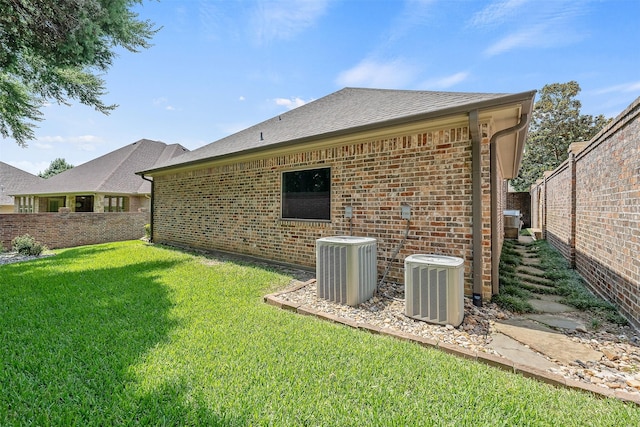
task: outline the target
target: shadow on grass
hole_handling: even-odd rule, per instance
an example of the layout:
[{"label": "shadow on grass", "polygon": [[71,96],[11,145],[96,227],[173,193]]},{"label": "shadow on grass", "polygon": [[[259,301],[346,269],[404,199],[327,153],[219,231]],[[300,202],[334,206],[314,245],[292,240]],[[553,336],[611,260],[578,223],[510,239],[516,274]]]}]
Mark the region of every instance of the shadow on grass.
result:
[{"label": "shadow on grass", "polygon": [[130,372],[130,367],[143,362],[146,352],[168,340],[169,332],[179,324],[171,315],[172,304],[168,288],[158,280],[160,273],[177,265],[179,260],[148,261],[110,268],[97,261],[92,268],[75,270],[64,267],[113,248],[96,246],[65,251],[55,257],[0,267],[0,414],[0,425],[61,425],[172,424],[176,425],[197,424],[215,425],[229,422],[242,424],[241,420],[220,420],[214,414],[185,402],[182,386],[173,384],[172,389],[142,395],[136,391],[138,378]]}]

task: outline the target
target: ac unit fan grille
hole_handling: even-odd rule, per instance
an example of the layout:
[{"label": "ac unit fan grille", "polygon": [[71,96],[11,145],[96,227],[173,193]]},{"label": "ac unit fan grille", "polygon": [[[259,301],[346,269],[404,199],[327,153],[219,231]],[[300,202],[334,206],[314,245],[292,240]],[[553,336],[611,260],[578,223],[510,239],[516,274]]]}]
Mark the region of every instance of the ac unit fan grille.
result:
[{"label": "ac unit fan grille", "polygon": [[[417,307],[414,306],[414,312],[413,315],[429,321],[440,322],[446,322],[447,318],[447,301],[448,297],[447,272],[445,269],[418,267],[414,267],[411,272],[412,276],[411,285],[413,288],[413,295],[414,301],[418,301]],[[419,308],[416,313],[415,308]]]}]

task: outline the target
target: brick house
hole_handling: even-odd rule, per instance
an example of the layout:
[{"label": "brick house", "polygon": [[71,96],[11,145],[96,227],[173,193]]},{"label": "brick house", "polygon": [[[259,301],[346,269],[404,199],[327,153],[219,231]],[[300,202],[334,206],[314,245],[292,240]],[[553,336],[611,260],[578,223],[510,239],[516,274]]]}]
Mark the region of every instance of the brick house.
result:
[{"label": "brick house", "polygon": [[26,187],[40,183],[44,180],[38,176],[34,175],[3,162],[0,162],[0,213],[13,213],[15,200],[11,194],[19,192]]},{"label": "brick house", "polygon": [[[498,291],[497,270],[502,240],[502,212],[505,205],[506,180],[517,175],[536,91],[512,94],[462,93],[346,88],[139,173],[153,179],[152,238],[154,242],[194,248],[222,250],[307,267],[315,266],[315,242],[318,238],[336,235],[374,236],[378,242],[378,274],[390,265],[388,279],[403,282],[403,259],[412,253],[427,253],[457,256],[465,259],[465,294],[488,299]],[[410,220],[401,219],[402,206],[410,206]],[[394,260],[390,258],[402,241],[406,232],[408,237]]]},{"label": "brick house", "polygon": [[61,209],[73,212],[136,212],[141,209],[150,210],[151,183],[134,173],[141,169],[150,167],[158,162],[164,162],[189,150],[178,144],[168,145],[162,142],[142,139],[83,164],[46,179],[42,179],[15,190],[12,195],[15,199],[13,213],[34,213],[57,212]]}]

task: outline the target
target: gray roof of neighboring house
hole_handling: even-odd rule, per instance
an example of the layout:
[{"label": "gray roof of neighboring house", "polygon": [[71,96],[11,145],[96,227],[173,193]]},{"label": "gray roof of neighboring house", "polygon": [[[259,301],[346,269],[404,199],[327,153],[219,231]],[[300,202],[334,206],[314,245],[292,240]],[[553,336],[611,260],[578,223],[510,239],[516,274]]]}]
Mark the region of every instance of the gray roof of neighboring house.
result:
[{"label": "gray roof of neighboring house", "polygon": [[14,205],[14,200],[11,194],[18,193],[23,189],[32,185],[35,185],[44,181],[44,179],[0,161],[0,205]]},{"label": "gray roof of neighboring house", "polygon": [[162,164],[158,163],[153,169],[141,169],[142,173],[170,169],[174,166],[201,163],[213,158],[230,156],[238,153],[263,150],[278,145],[296,144],[316,139],[408,122],[466,112],[476,108],[484,108],[524,99],[532,99],[534,91],[517,94],[444,92],[353,88],[346,88],[272,118],[168,161]]},{"label": "gray roof of neighboring house", "polygon": [[168,145],[162,142],[142,139],[109,153],[44,180],[36,185],[32,185],[14,194],[28,194],[32,195],[80,193],[147,194],[151,191],[150,183],[134,173],[140,170],[151,167],[157,163],[163,163],[188,151],[185,147],[178,144]]}]

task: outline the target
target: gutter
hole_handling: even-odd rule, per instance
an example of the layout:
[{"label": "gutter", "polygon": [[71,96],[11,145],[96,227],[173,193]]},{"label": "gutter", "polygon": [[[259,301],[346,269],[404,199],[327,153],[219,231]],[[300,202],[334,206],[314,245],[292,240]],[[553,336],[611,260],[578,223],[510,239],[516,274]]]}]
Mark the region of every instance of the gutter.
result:
[{"label": "gutter", "polygon": [[143,173],[141,174],[139,173],[142,179],[151,183],[150,207],[150,230],[149,243],[153,243],[154,229],[154,182],[152,179],[148,179]]},{"label": "gutter", "polygon": [[482,307],[482,202],[481,147],[481,136],[479,130],[479,113],[477,109],[469,112],[469,126],[472,143],[472,254],[472,276],[473,280],[472,291],[472,300],[474,305],[478,307]]},{"label": "gutter", "polygon": [[[491,250],[494,251],[499,247],[500,237],[496,231],[497,221],[499,213],[498,210],[498,196],[500,189],[498,188],[497,169],[498,165],[496,144],[498,139],[507,135],[521,131],[528,126],[530,118],[530,108],[521,113],[519,123],[509,128],[496,132],[490,139],[490,174],[491,208]],[[496,256],[492,253],[491,261],[492,263],[492,273],[497,273],[491,275],[492,279],[492,294],[497,294],[499,290],[499,284],[497,272],[500,257],[500,253]],[[519,138],[523,141],[516,141],[516,144],[520,143],[524,143],[524,135]],[[516,170],[519,166],[521,156],[516,161]]]}]

